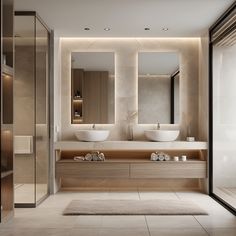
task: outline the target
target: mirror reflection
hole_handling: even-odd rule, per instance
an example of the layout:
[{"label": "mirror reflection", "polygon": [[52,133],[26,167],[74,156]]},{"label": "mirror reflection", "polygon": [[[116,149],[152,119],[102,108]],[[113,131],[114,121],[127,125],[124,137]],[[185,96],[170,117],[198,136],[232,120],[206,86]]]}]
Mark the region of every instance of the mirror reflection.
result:
[{"label": "mirror reflection", "polygon": [[71,56],[71,63],[72,67],[71,74],[71,124],[110,124],[114,123],[114,86],[115,88],[114,79],[114,53],[110,52],[73,52]]},{"label": "mirror reflection", "polygon": [[158,122],[165,124],[179,124],[179,85],[180,81],[179,60],[179,54],[175,52],[140,52],[138,55],[138,109],[139,113],[138,116],[138,120],[140,124],[154,124]]}]

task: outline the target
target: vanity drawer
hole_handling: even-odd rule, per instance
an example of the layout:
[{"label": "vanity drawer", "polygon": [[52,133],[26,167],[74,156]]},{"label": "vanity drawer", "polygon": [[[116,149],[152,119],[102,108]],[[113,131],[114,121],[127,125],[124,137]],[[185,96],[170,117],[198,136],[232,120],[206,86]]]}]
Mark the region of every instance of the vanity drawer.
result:
[{"label": "vanity drawer", "polygon": [[206,162],[204,161],[188,161],[184,162],[160,162],[137,164],[131,164],[130,169],[130,177],[133,178],[206,178],[207,174],[206,166]]},{"label": "vanity drawer", "polygon": [[69,177],[90,178],[129,178],[129,164],[111,163],[98,162],[94,163],[72,162],[68,163],[64,162],[57,162],[56,165],[56,177]]}]

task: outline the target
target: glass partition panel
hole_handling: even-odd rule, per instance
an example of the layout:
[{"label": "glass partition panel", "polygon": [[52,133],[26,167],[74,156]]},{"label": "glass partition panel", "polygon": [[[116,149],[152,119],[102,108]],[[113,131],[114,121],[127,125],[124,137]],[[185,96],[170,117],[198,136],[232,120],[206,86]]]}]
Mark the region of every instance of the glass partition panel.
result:
[{"label": "glass partition panel", "polygon": [[35,100],[36,108],[35,112],[36,118],[36,176],[36,201],[38,201],[47,195],[48,191],[48,176],[49,154],[49,143],[48,106],[49,103],[48,98],[48,40],[48,31],[41,23],[37,18],[36,21],[36,79],[35,84],[36,82]]},{"label": "glass partition panel", "polygon": [[15,21],[15,69],[14,105],[15,153],[15,200],[16,206],[36,206],[42,199],[46,197],[48,193],[49,163],[49,90],[49,32],[39,19],[35,13],[29,12],[16,12]]},{"label": "glass partition panel", "polygon": [[[15,70],[14,93],[14,131],[15,139],[14,137],[15,147],[15,174],[14,178],[15,182],[15,203],[28,203],[32,204],[35,203],[35,158],[33,141],[35,134],[35,104],[34,100],[35,92],[35,72],[34,68],[35,48],[35,39],[34,35],[35,29],[35,16],[16,16],[15,21]],[[25,143],[30,143],[26,148],[22,145]]]},{"label": "glass partition panel", "polygon": [[235,91],[236,85],[236,69],[235,65],[236,61],[236,30],[231,30],[233,31],[228,30],[229,33],[223,37],[215,38],[217,39],[213,42],[212,53],[212,67],[213,71],[212,83],[213,95],[212,99],[213,123],[212,129],[213,129],[212,142],[213,180],[213,188],[212,190],[215,195],[228,205],[235,209],[236,209],[236,154],[236,109],[235,105],[236,99],[236,95]]}]

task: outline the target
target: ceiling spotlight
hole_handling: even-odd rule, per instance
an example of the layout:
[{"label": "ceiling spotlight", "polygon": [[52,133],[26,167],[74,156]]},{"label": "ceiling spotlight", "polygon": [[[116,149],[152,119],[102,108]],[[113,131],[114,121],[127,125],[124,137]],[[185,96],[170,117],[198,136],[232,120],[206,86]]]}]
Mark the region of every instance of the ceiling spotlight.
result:
[{"label": "ceiling spotlight", "polygon": [[162,30],[163,31],[167,31],[170,30],[166,27],[163,27]]},{"label": "ceiling spotlight", "polygon": [[111,29],[107,27],[103,29],[106,31],[110,31]]},{"label": "ceiling spotlight", "polygon": [[89,31],[91,29],[87,27],[84,28],[85,31]]},{"label": "ceiling spotlight", "polygon": [[144,30],[149,31],[150,29],[151,28],[148,27],[144,28]]}]

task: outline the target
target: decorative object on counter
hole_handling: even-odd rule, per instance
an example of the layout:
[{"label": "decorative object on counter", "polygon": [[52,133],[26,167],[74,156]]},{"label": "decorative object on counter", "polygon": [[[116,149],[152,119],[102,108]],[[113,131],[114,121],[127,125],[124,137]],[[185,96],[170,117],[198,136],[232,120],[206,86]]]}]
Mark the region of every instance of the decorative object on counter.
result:
[{"label": "decorative object on counter", "polygon": [[186,155],[182,155],[181,158],[182,161],[187,161],[187,156]]},{"label": "decorative object on counter", "polygon": [[126,119],[127,125],[127,140],[132,141],[134,139],[133,134],[133,127],[134,119],[137,117],[138,113],[137,111],[129,111],[128,110]]},{"label": "decorative object on counter", "polygon": [[163,152],[158,152],[160,153],[156,152],[155,153],[151,153],[151,155],[150,160],[153,161],[168,161],[170,160],[170,156],[167,154]]},{"label": "decorative object on counter", "polygon": [[185,139],[189,142],[194,142],[195,141],[195,137],[188,137]]},{"label": "decorative object on counter", "polygon": [[174,156],[174,161],[179,161],[179,157],[178,156]]}]

